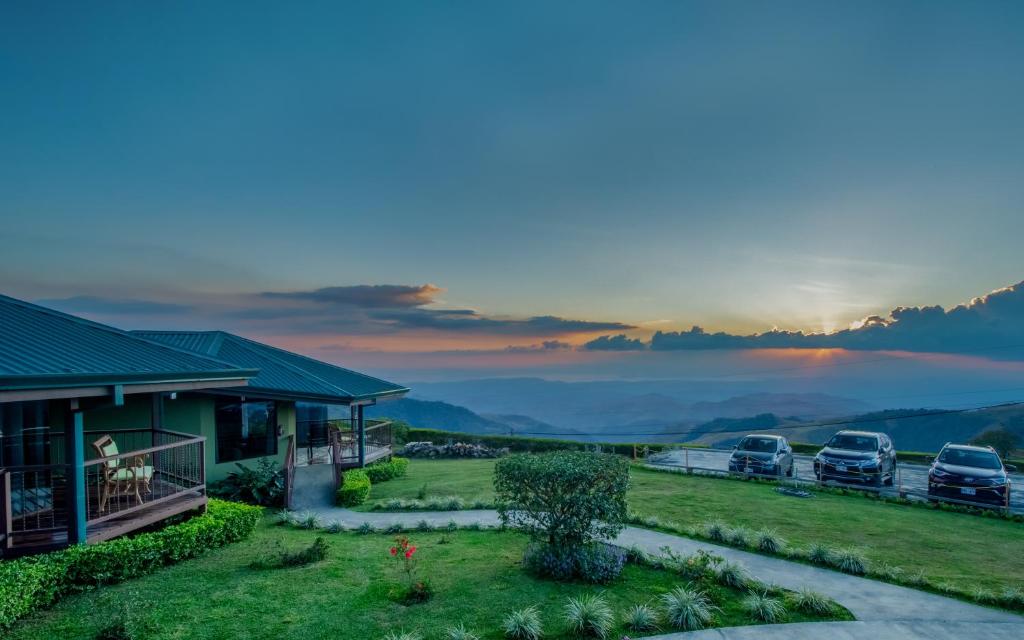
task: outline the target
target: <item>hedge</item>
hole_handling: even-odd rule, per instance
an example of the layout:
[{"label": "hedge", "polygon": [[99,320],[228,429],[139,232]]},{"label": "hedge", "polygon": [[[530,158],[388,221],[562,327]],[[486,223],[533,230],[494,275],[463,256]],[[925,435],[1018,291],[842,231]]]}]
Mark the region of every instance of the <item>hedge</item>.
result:
[{"label": "hedge", "polygon": [[360,505],[368,498],[372,484],[370,478],[364,469],[354,469],[344,473],[342,480],[342,485],[338,489],[336,493],[336,505],[348,507]]},{"label": "hedge", "polygon": [[409,463],[409,459],[396,456],[387,461],[379,461],[366,466],[365,470],[370,480],[371,484],[375,484],[406,475]]},{"label": "hedge", "polygon": [[479,444],[494,448],[507,448],[513,452],[541,452],[565,450],[593,450],[598,448],[604,452],[615,453],[632,457],[635,451],[638,456],[643,455],[644,451],[652,453],[668,450],[679,445],[670,443],[624,443],[586,442],[545,438],[474,434],[431,429],[409,428],[407,442],[429,441],[439,445],[449,441]]},{"label": "hedge", "polygon": [[66,595],[86,590],[99,585],[115,583],[151,573],[164,566],[198,556],[207,550],[244,539],[253,532],[262,514],[261,508],[210,498],[207,513],[160,530],[117,539],[93,545],[79,545],[45,554],[0,562],[0,628],[6,628],[28,613],[47,606]]}]

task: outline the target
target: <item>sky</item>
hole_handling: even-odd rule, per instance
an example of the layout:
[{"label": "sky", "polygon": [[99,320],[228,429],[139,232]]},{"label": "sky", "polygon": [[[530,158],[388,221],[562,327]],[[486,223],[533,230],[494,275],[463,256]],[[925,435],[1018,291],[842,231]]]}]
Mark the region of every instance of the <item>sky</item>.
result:
[{"label": "sky", "polygon": [[664,360],[663,351],[797,349],[809,357],[821,349],[968,352],[1024,343],[1024,290],[1008,289],[991,301],[970,301],[1023,280],[1024,118],[1024,5],[1013,2],[816,2],[652,2],[642,6],[600,2],[442,3],[2,3],[0,16],[0,291],[127,328],[222,328],[339,362],[399,370],[410,353],[421,372],[458,361],[458,370],[579,366],[576,374],[610,358]]}]

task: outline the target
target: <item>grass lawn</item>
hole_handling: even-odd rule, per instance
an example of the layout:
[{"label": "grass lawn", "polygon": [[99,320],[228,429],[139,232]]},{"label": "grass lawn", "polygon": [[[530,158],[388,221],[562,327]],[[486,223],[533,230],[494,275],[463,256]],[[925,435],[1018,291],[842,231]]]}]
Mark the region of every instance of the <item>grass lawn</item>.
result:
[{"label": "grass lawn", "polygon": [[[420,630],[427,640],[440,640],[447,627],[461,622],[484,638],[501,639],[500,621],[509,610],[534,605],[540,609],[547,638],[566,636],[562,613],[567,597],[601,591],[618,614],[633,604],[648,602],[683,582],[680,577],[669,572],[629,564],[618,581],[603,587],[580,584],[563,584],[531,578],[519,566],[526,540],[520,533],[465,530],[447,534],[438,532],[409,534],[410,540],[419,547],[420,570],[434,584],[435,596],[428,603],[404,606],[391,601],[389,592],[398,579],[389,551],[391,535],[324,534],[332,549],[326,561],[300,568],[257,570],[249,568],[250,562],[278,543],[295,550],[311,543],[316,533],[271,525],[268,520],[261,524],[253,538],[137,580],[72,597],[19,623],[4,639],[90,638],[118,611],[118,603],[131,597],[133,609],[149,620],[155,631],[145,637],[154,639],[345,638],[377,640],[390,630]],[[741,593],[716,587],[711,591],[720,610],[715,623],[722,626],[752,624],[739,605]],[[801,621],[811,619],[793,612],[788,620]],[[620,637],[627,631],[618,627],[611,637]]]},{"label": "grass lawn", "polygon": [[[815,542],[862,549],[870,560],[892,564],[913,572],[920,570],[937,583],[947,582],[968,589],[978,587],[999,590],[1006,586],[1024,586],[1024,525],[1007,521],[877,502],[860,497],[817,494],[809,500],[778,495],[771,485],[703,477],[662,473],[633,467],[629,506],[637,512],[686,525],[718,519],[730,525],[775,529],[792,544],[803,546]],[[394,497],[414,499],[420,487],[426,482],[429,495],[458,495],[468,499],[493,498],[492,475],[494,460],[412,460],[407,476],[372,487],[371,501]]]}]

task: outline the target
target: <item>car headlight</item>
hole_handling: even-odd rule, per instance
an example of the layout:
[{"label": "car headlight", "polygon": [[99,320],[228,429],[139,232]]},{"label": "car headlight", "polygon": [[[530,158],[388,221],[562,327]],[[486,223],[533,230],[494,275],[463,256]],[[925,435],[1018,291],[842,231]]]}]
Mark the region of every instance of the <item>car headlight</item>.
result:
[{"label": "car headlight", "polygon": [[950,477],[952,474],[941,469],[937,468],[932,468],[931,473],[934,477],[942,479]]}]

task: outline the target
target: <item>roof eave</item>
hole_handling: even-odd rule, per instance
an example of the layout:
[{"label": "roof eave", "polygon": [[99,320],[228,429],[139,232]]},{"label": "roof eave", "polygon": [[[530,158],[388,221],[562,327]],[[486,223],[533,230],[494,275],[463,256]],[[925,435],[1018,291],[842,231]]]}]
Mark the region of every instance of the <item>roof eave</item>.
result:
[{"label": "roof eave", "polygon": [[128,384],[156,384],[172,382],[193,382],[235,380],[246,381],[256,376],[259,371],[254,369],[232,369],[224,370],[156,373],[152,372],[127,373],[69,374],[52,374],[30,375],[0,376],[0,390],[20,390],[50,388],[67,388],[91,386],[108,386]]}]

